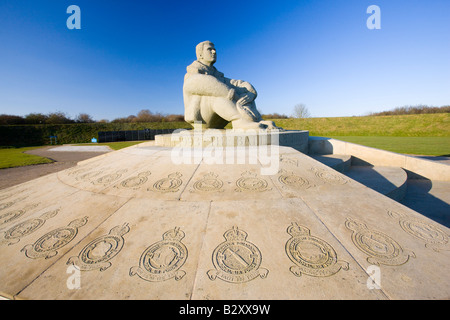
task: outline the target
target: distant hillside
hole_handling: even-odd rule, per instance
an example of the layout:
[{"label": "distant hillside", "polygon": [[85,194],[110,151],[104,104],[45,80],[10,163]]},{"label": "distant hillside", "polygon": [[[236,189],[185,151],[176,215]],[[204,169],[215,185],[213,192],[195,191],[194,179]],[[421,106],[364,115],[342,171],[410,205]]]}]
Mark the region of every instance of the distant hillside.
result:
[{"label": "distant hillside", "polygon": [[407,137],[450,137],[450,113],[438,113],[434,114],[400,115],[373,117],[375,116],[353,117],[308,118],[304,119],[274,119],[275,124],[289,130],[309,130],[311,136],[384,136]]}]

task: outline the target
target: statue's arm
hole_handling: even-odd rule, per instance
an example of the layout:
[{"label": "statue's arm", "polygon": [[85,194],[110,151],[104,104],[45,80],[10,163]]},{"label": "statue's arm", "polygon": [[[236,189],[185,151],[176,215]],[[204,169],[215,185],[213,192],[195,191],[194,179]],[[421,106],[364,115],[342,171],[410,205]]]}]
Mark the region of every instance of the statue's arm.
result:
[{"label": "statue's arm", "polygon": [[184,84],[183,88],[186,93],[194,95],[206,96],[223,97],[227,98],[231,100],[234,98],[235,90],[227,84],[220,81],[216,78],[214,76],[197,73],[192,74],[188,73],[185,77]]},{"label": "statue's arm", "polygon": [[242,105],[245,105],[252,102],[256,99],[257,95],[256,89],[248,82],[240,80],[237,80],[225,78],[225,83],[229,83],[232,86],[239,88],[243,88],[245,90],[238,90],[238,92],[236,95],[237,104],[238,103]]},{"label": "statue's arm", "polygon": [[257,96],[257,92],[255,88],[248,82],[241,80],[237,80],[225,78],[225,82],[230,84],[230,85],[247,89],[247,90],[255,95],[255,97]]}]

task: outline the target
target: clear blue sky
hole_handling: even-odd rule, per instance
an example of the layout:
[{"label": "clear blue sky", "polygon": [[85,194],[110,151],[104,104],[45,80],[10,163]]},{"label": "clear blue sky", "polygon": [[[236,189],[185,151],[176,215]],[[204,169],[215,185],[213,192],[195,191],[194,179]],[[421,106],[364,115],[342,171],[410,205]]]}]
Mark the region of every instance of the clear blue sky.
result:
[{"label": "clear blue sky", "polygon": [[[450,0],[308,0],[206,1],[136,0],[130,1],[70,0],[0,0],[0,113],[24,115],[34,112],[47,113],[61,110],[73,118],[81,112],[88,113],[96,120],[124,117],[144,109],[167,114],[184,114],[182,88],[185,69],[195,58],[195,44],[205,40],[213,40],[218,51],[218,61],[215,66],[228,77],[250,81],[258,91],[257,106],[263,113],[291,114],[296,103],[304,103],[314,117],[363,115],[369,112],[388,110],[398,106],[424,104],[438,106],[450,104]],[[81,8],[81,30],[69,30],[66,25],[68,6],[73,4]],[[369,16],[366,12],[369,5],[378,5],[381,10],[381,30],[369,30],[365,24]]]}]

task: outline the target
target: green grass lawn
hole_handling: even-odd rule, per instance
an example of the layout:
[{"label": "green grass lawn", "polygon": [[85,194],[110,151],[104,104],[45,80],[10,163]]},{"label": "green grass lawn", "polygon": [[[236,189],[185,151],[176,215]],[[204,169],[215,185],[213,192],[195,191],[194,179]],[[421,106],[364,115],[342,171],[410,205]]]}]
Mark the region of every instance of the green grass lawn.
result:
[{"label": "green grass lawn", "polygon": [[[44,157],[23,153],[26,151],[36,149],[41,147],[25,147],[23,148],[6,148],[0,149],[0,169],[10,168],[23,166],[34,165],[39,164],[52,163],[53,161]],[[82,145],[108,145],[112,150],[117,150],[141,143],[144,141],[133,141],[131,142],[115,142],[111,143],[91,144],[79,144]]]},{"label": "green grass lawn", "polygon": [[450,156],[450,137],[391,137],[369,136],[328,136],[330,138],[358,144],[366,146],[399,153],[418,155],[443,156]]},{"label": "green grass lawn", "polygon": [[383,136],[398,137],[450,137],[450,113],[442,113],[440,114],[402,115],[392,116],[377,116],[355,117],[340,117],[318,118],[294,119],[280,119],[274,120],[275,124],[289,130],[308,130],[311,136],[321,136],[325,137],[338,136],[372,136],[379,137]]},{"label": "green grass lawn", "polygon": [[42,157],[34,155],[23,153],[26,151],[36,149],[40,147],[26,147],[24,148],[12,148],[0,149],[0,169],[16,167],[32,165],[48,163],[52,163],[53,161],[49,159]]},{"label": "green grass lawn", "polygon": [[278,119],[273,121],[278,125],[289,130],[308,130],[311,136],[316,136],[327,137],[394,152],[407,154],[440,156],[445,155],[450,155],[450,113],[442,113],[440,114],[402,115],[390,116],[343,117],[294,119]]}]

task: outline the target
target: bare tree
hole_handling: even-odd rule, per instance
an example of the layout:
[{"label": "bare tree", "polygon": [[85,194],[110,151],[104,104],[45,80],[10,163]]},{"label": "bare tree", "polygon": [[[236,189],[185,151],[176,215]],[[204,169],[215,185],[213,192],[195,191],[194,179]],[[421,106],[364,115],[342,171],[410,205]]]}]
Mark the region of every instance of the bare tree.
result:
[{"label": "bare tree", "polygon": [[75,121],[78,123],[93,123],[95,122],[89,114],[84,113],[80,113],[76,118]]},{"label": "bare tree", "polygon": [[58,112],[49,113],[47,117],[46,124],[67,124],[74,123],[74,121],[67,116],[66,113],[60,111],[56,111]]},{"label": "bare tree", "polygon": [[163,117],[162,114],[158,113],[153,113],[149,110],[148,109],[144,109],[139,112],[135,120],[137,122],[158,122],[162,121]]},{"label": "bare tree", "polygon": [[311,116],[307,106],[301,103],[294,106],[294,110],[293,115],[294,118],[308,118]]}]

